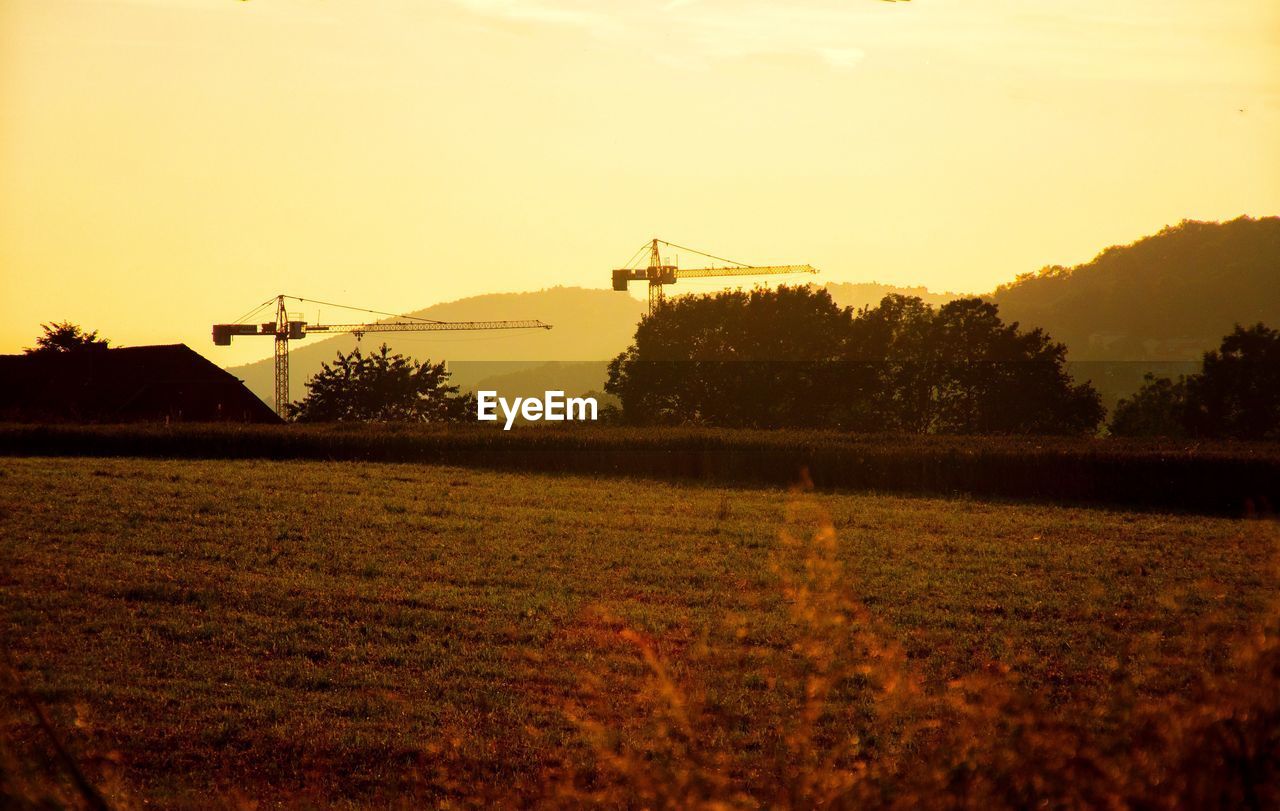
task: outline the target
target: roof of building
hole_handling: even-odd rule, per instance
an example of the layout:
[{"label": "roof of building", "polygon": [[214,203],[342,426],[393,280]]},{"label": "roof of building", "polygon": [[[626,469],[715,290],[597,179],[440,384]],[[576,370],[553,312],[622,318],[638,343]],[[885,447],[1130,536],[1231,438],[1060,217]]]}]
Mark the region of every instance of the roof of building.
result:
[{"label": "roof of building", "polygon": [[178,344],[0,356],[0,421],[35,422],[94,422],[187,421],[280,422],[274,412],[232,375],[183,344]]}]

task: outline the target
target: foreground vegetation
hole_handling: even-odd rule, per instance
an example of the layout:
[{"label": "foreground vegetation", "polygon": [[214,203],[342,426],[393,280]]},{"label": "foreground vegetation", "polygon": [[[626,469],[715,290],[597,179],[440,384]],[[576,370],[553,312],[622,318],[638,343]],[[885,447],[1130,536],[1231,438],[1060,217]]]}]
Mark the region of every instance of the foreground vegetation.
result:
[{"label": "foreground vegetation", "polygon": [[396,464],[47,458],[0,460],[0,625],[17,682],[7,685],[0,770],[6,792],[74,794],[30,708],[13,699],[27,688],[84,774],[116,804],[222,805],[533,802],[808,807],[825,801],[871,807],[1027,807],[1042,799],[1070,807],[1262,807],[1275,799],[1280,659],[1264,629],[1277,593],[1273,522],[865,495],[822,495]]},{"label": "foreground vegetation", "polygon": [[761,431],[694,428],[532,427],[503,432],[487,426],[324,425],[257,426],[182,424],[177,425],[57,426],[0,425],[0,455],[141,456],[150,457],[300,459],[441,463],[493,469],[638,477],[737,484],[788,486],[806,475],[818,488],[1012,498],[1071,503],[1096,503],[1138,508],[1158,508],[1230,515],[1269,514],[1280,504],[1280,445],[1273,443],[1210,443],[1183,441],[997,437],[970,438],[848,434],[828,431]]}]

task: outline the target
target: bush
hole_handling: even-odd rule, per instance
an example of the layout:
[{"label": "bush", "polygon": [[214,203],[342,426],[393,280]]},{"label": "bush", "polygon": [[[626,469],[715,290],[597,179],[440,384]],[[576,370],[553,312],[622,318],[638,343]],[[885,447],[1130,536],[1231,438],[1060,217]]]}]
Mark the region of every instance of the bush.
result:
[{"label": "bush", "polygon": [[1131,397],[1121,399],[1117,404],[1109,427],[1112,435],[1124,437],[1181,437],[1185,435],[1186,409],[1186,387],[1185,378],[1180,378],[1176,381],[1165,378],[1157,378],[1149,372],[1145,377],[1143,387]]},{"label": "bush", "polygon": [[308,395],[300,403],[289,404],[289,418],[298,422],[457,422],[468,418],[474,407],[471,396],[458,396],[458,387],[447,384],[449,375],[443,363],[420,363],[399,354],[391,355],[385,342],[375,353],[364,357],[358,347],[346,356],[339,352],[332,367],[328,364],[307,383]]}]

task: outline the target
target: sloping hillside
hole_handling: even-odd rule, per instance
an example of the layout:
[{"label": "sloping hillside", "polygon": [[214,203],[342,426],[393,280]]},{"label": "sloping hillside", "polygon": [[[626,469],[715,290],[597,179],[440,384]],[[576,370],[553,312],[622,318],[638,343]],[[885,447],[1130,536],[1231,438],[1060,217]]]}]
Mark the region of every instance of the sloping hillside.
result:
[{"label": "sloping hillside", "polygon": [[1038,326],[1069,347],[1069,357],[1075,361],[1195,361],[1208,349],[1215,348],[1236,323],[1280,324],[1280,217],[1253,218],[1243,217],[1224,223],[1186,221],[1129,245],[1108,248],[1090,262],[1073,268],[1049,267],[1001,287],[987,298],[999,305],[1003,317],[1030,326]]},{"label": "sloping hillside", "polygon": [[[414,316],[442,320],[538,319],[553,325],[553,329],[458,333],[436,332],[376,334],[364,336],[363,345],[372,349],[385,342],[395,351],[423,360],[448,360],[456,383],[467,389],[484,378],[510,374],[536,367],[550,361],[597,361],[610,358],[627,346],[646,305],[631,296],[609,290],[596,290],[572,287],[556,287],[535,292],[490,294],[444,303],[410,313]],[[293,401],[305,396],[305,382],[339,351],[348,352],[357,345],[354,336],[344,335],[321,339],[310,338],[290,343],[290,396]],[[266,402],[272,402],[273,368],[270,358],[251,364],[228,369]]]}]

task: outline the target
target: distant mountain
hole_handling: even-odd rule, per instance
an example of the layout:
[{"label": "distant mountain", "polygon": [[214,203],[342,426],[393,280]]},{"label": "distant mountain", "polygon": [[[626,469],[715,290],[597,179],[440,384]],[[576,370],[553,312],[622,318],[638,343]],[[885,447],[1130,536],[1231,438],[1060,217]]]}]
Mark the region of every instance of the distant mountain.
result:
[{"label": "distant mountain", "polygon": [[1066,344],[1072,361],[1197,361],[1237,324],[1280,324],[1280,217],[1240,218],[1224,223],[1186,221],[1128,245],[1108,248],[1088,263],[1071,268],[1053,266],[1022,276],[985,297],[999,305],[1002,318],[1044,328],[1053,338]]}]

